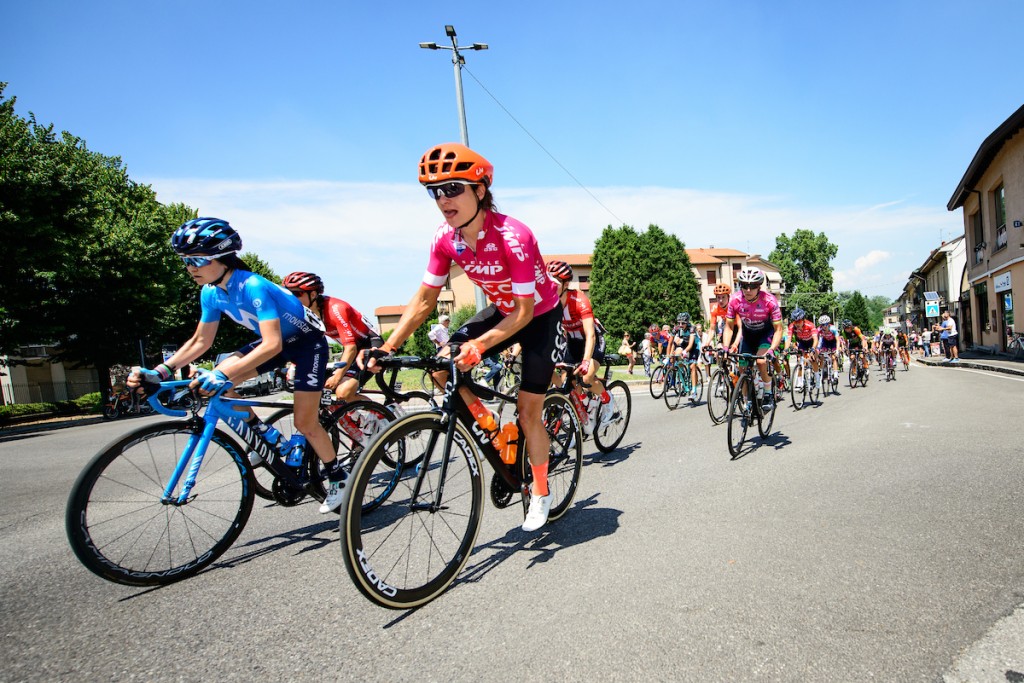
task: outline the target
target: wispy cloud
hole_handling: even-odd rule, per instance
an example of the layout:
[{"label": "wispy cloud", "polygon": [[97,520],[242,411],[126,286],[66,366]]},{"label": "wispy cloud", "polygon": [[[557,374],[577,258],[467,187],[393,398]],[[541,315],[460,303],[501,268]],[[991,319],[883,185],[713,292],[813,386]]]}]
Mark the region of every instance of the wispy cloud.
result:
[{"label": "wispy cloud", "polygon": [[[927,254],[940,230],[960,230],[960,218],[941,207],[916,206],[901,200],[881,202],[872,206],[816,207],[795,206],[788,197],[732,194],[660,187],[609,187],[589,189],[600,202],[580,188],[497,188],[495,193],[500,208],[532,227],[543,249],[550,253],[588,253],[606,225],[623,222],[642,229],[653,223],[678,236],[689,247],[729,247],[766,255],[774,248],[775,236],[804,228],[824,233],[841,248],[836,263],[836,287],[846,288],[899,281]],[[323,182],[181,179],[147,179],[163,202],[181,201],[203,213],[227,219],[241,231],[247,248],[256,251],[281,274],[300,269],[321,273],[328,288],[369,314],[378,306],[405,303],[417,287],[424,268],[429,240],[441,219],[433,203],[415,183],[401,184]]]}]

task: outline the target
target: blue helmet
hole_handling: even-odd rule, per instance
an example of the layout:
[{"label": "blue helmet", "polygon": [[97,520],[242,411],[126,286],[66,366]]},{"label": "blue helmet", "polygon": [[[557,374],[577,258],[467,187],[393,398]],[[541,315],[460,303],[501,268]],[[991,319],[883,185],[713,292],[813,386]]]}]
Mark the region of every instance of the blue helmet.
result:
[{"label": "blue helmet", "polygon": [[802,308],[796,307],[791,313],[791,320],[795,322],[802,320],[806,318],[806,312]]},{"label": "blue helmet", "polygon": [[198,255],[221,256],[239,252],[242,247],[241,235],[224,220],[210,217],[200,217],[186,222],[174,231],[171,238],[171,246],[177,254],[184,256]]}]

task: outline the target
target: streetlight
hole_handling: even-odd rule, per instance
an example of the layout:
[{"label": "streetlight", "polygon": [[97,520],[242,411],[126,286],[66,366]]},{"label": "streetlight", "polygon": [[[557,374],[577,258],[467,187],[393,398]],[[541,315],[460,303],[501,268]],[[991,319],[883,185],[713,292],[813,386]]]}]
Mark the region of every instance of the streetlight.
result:
[{"label": "streetlight", "polygon": [[433,42],[423,42],[418,45],[424,49],[436,50],[443,49],[452,51],[452,61],[454,70],[456,93],[462,144],[469,147],[468,132],[465,111],[461,73],[462,66],[466,61],[459,50],[485,50],[490,48],[487,44],[475,43],[467,47],[459,47],[456,32],[452,25],[445,25],[446,36],[451,39],[451,46],[439,45]]},{"label": "streetlight", "polygon": [[[465,61],[460,51],[455,30],[452,25],[445,25],[446,36],[451,40],[451,46],[439,45],[433,42],[422,42],[418,45],[424,49],[436,50],[443,49],[452,51],[452,60],[454,71],[456,94],[462,144],[469,147],[468,132],[465,111],[461,73],[461,69]],[[475,289],[475,304],[478,312],[488,305],[483,291],[478,285]],[[489,45],[481,43],[474,43],[469,46],[460,49],[467,50],[488,50]]]}]

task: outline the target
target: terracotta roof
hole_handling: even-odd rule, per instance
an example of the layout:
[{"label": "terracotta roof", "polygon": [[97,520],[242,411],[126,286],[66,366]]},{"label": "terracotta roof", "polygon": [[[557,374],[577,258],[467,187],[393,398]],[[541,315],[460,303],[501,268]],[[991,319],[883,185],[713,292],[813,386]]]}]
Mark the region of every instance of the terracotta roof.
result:
[{"label": "terracotta roof", "polygon": [[396,305],[394,306],[383,306],[377,307],[374,311],[375,315],[379,317],[382,316],[386,316],[401,315],[404,311],[407,305]]},{"label": "terracotta roof", "polygon": [[744,252],[738,250],[725,248],[702,248],[698,250],[708,253],[713,256],[720,257],[747,257],[748,255]]},{"label": "terracotta roof", "polygon": [[592,254],[544,254],[545,263],[556,260],[564,261],[571,266],[592,266]]},{"label": "terracotta roof", "polygon": [[691,264],[720,264],[724,261],[710,254],[705,250],[701,249],[685,249],[686,252],[690,260]]}]

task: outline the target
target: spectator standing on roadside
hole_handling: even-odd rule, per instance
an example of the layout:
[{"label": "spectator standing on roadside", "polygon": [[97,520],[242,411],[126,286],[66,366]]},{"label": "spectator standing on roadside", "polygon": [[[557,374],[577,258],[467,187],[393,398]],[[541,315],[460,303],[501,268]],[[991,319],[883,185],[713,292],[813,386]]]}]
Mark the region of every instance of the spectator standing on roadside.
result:
[{"label": "spectator standing on roadside", "polygon": [[946,354],[946,362],[955,363],[960,363],[958,352],[958,329],[955,321],[947,310],[942,313],[942,320],[939,326],[942,330],[941,335]]},{"label": "spectator standing on roadside", "polygon": [[449,329],[450,323],[450,316],[443,314],[438,318],[438,323],[432,326],[427,335],[431,342],[434,343],[436,349],[439,351],[447,345],[450,337]]},{"label": "spectator standing on roadside", "polygon": [[641,343],[641,354],[644,367],[645,375],[650,376],[651,372],[652,353],[651,344],[651,332],[645,333],[643,341]]},{"label": "spectator standing on roadside", "polygon": [[628,374],[633,374],[633,370],[635,363],[635,343],[631,342],[629,333],[625,332],[623,336],[622,341],[617,352],[628,360]]}]

